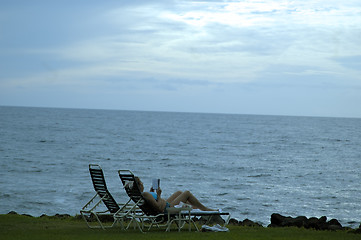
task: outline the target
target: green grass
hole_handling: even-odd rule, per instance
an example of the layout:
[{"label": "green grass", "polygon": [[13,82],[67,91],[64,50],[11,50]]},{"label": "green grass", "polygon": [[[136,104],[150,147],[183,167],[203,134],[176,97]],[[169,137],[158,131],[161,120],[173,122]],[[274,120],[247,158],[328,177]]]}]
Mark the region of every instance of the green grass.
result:
[{"label": "green grass", "polygon": [[0,239],[5,240],[9,239],[46,240],[68,239],[85,240],[113,240],[126,240],[136,239],[153,240],[173,239],[186,240],[211,240],[215,239],[226,240],[280,240],[284,239],[305,240],[311,240],[315,239],[320,240],[347,240],[361,239],[361,234],[355,234],[344,231],[338,231],[334,232],[328,231],[321,231],[293,228],[272,228],[227,226],[231,231],[226,233],[204,232],[193,232],[183,231],[179,233],[173,230],[172,232],[164,232],[164,229],[153,230],[144,234],[134,229],[123,231],[118,227],[106,230],[96,229],[89,229],[86,225],[84,221],[74,218],[59,219],[52,217],[37,218],[18,215],[11,215],[0,215]]}]

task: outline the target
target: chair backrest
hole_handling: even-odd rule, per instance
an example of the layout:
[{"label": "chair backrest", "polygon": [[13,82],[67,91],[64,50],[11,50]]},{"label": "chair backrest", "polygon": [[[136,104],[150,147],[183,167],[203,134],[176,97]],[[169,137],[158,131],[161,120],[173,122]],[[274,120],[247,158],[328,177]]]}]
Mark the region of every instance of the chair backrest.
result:
[{"label": "chair backrest", "polygon": [[108,190],[107,187],[104,176],[103,171],[99,165],[91,164],[89,166],[89,170],[93,184],[95,190],[106,206],[111,213],[116,213],[120,208],[119,206]]},{"label": "chair backrest", "polygon": [[124,187],[124,188],[128,195],[138,206],[145,214],[151,216],[159,214],[159,212],[150,205],[143,196],[141,191],[140,190],[137,182],[133,173],[129,170],[119,170],[118,173]]}]

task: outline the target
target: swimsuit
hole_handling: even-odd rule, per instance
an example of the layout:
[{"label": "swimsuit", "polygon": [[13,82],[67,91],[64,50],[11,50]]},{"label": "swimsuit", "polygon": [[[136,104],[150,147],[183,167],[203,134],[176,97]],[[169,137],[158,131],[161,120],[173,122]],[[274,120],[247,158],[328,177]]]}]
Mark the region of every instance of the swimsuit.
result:
[{"label": "swimsuit", "polygon": [[158,200],[158,198],[157,193],[153,192],[151,192],[149,193],[153,196],[156,201]]},{"label": "swimsuit", "polygon": [[171,207],[170,206],[170,203],[166,202],[166,207],[165,205],[164,213],[167,213],[167,208]]},{"label": "swimsuit", "polygon": [[[157,193],[153,192],[149,192],[157,202],[158,198]],[[167,213],[166,209],[170,207],[170,203],[166,202],[166,207],[165,205],[164,213]]]}]

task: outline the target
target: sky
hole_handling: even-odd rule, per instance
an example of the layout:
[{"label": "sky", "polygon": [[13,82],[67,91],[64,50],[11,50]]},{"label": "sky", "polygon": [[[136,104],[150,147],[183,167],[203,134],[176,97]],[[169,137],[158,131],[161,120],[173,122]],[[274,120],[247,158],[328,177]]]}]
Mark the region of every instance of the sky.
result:
[{"label": "sky", "polygon": [[188,112],[341,117],[361,117],[361,0],[319,0],[307,1],[259,0],[237,1],[139,0],[125,1],[65,0],[59,1],[37,0],[0,0],[0,106],[22,106]]}]

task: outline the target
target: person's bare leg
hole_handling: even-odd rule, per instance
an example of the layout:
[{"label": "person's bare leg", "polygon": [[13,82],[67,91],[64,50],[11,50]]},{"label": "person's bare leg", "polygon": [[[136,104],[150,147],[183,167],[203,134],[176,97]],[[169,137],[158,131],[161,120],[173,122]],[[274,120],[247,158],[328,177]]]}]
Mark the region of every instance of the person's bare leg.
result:
[{"label": "person's bare leg", "polygon": [[175,199],[180,195],[182,194],[182,191],[178,191],[174,193],[167,199],[168,204],[169,203],[172,203],[174,199]]},{"label": "person's bare leg", "polygon": [[184,191],[176,198],[171,202],[174,205],[178,205],[180,202],[189,203],[195,208],[199,209],[203,211],[214,211],[214,209],[211,209],[205,206],[201,203],[199,201],[192,193],[188,191]]}]

